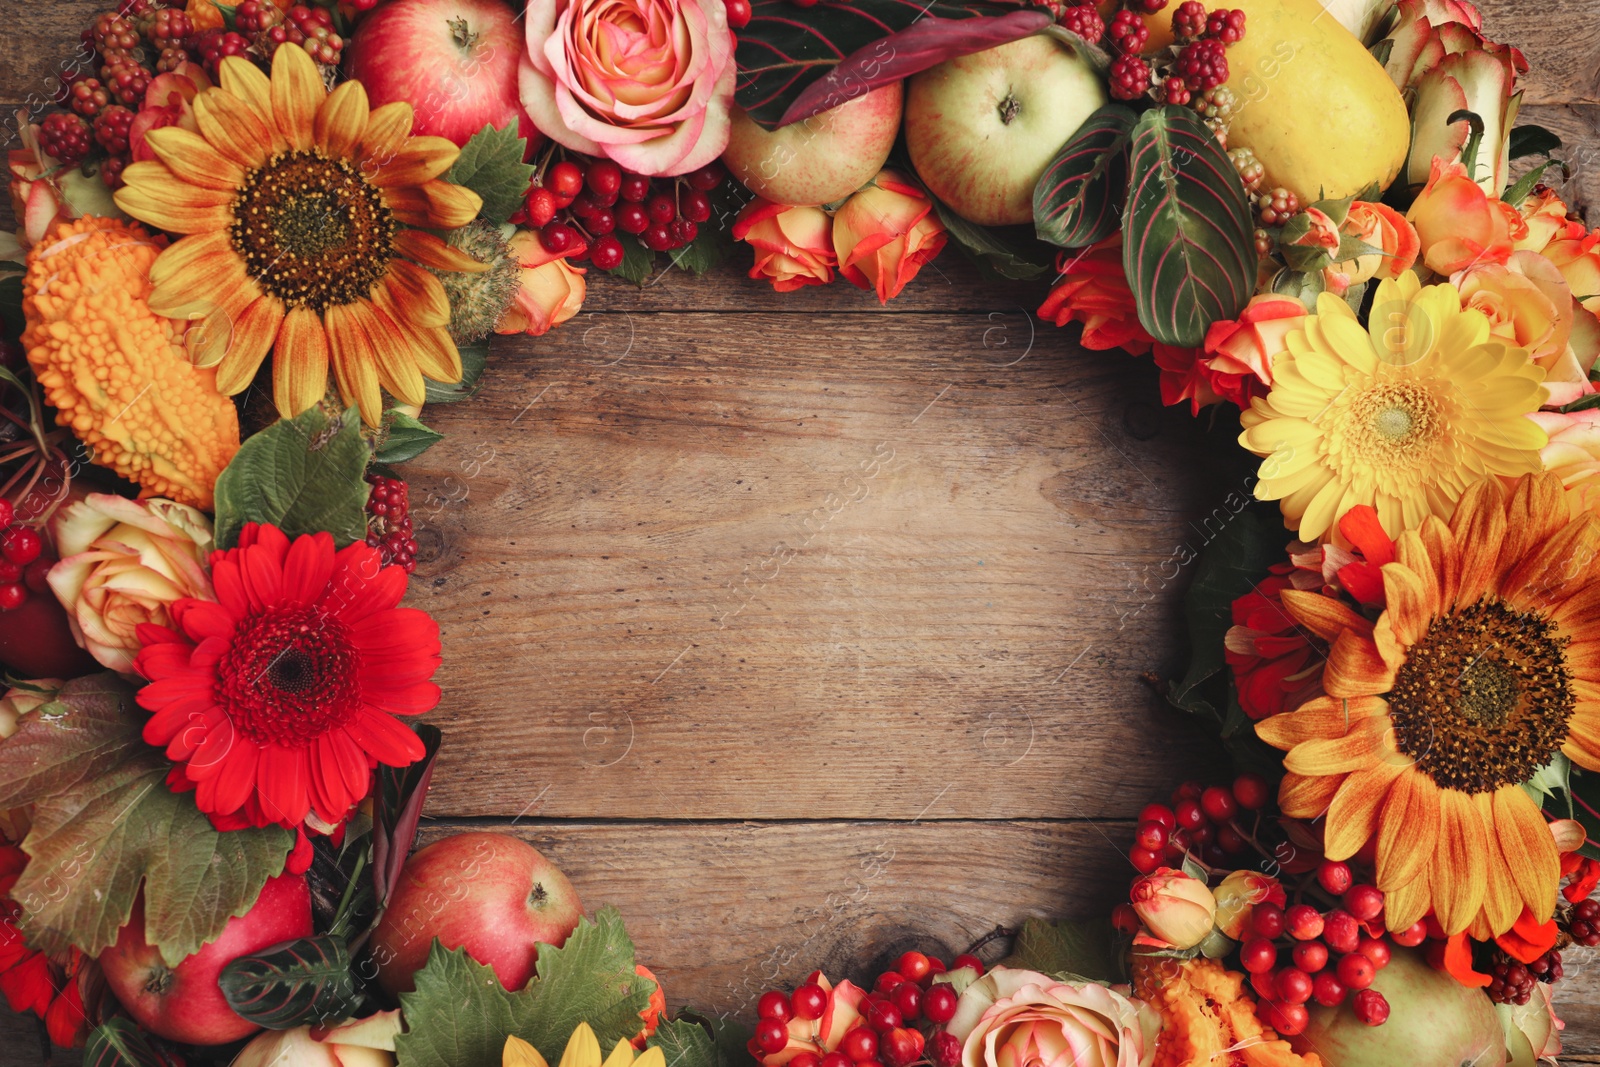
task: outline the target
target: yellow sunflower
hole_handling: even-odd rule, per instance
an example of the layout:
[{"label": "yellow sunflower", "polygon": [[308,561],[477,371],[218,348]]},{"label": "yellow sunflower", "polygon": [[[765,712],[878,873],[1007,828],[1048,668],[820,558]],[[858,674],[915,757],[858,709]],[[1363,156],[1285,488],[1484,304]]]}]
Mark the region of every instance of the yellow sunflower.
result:
[{"label": "yellow sunflower", "polygon": [[1274,360],[1272,390],[1243,414],[1241,445],[1264,458],[1255,492],[1258,499],[1279,501],[1288,526],[1309,542],[1330,536],[1336,519],[1357,504],[1373,506],[1391,537],[1432,515],[1445,518],[1468,487],[1488,476],[1513,477],[1540,469],[1539,450],[1546,442],[1545,432],[1525,417],[1544,403],[1543,370],[1531,362],[1528,353],[1491,337],[1488,320],[1480,311],[1461,309],[1459,293],[1449,285],[1423,286],[1409,271],[1398,280],[1380,282],[1367,331],[1344,300],[1325,293],[1318,299],[1317,312],[1287,337],[1288,351]]},{"label": "yellow sunflower", "polygon": [[314,62],[301,47],[286,44],[275,51],[270,79],[250,62],[233,56],[222,62],[218,84],[193,102],[199,133],[173,126],[149,132],[146,139],[157,160],[128,165],[115,203],[128,215],[184,237],[163,252],[151,268],[150,308],[172,318],[205,319],[205,341],[195,349],[196,363],[217,368],[216,387],[228,396],[244,390],[274,347],[274,395],[279,412],[292,417],[318,401],[326,392],[330,365],[345,402],[359,405],[364,421],[376,425],[382,410],[380,386],[407,404],[423,403],[423,376],[446,383],[461,379],[461,358],[447,331],[451,311],[442,284],[424,268],[481,271],[485,266],[417,228],[448,229],[466,225],[482,206],[478,194],[440,179],[460,152],[445,138],[411,136],[413,108],[398,102],[370,110],[362,84],[350,80],[327,93]]},{"label": "yellow sunflower", "polygon": [[1259,736],[1287,754],[1279,804],[1293,818],[1326,817],[1325,840],[1329,858],[1348,859],[1376,836],[1376,870],[1390,929],[1403,929],[1433,911],[1447,932],[1486,938],[1508,930],[1526,906],[1540,923],[1552,915],[1559,878],[1559,855],[1546,820],[1522,785],[1562,753],[1583,768],[1600,771],[1600,518],[1587,514],[1570,519],[1559,476],[1542,473],[1520,479],[1508,497],[1497,480],[1482,481],[1465,492],[1448,524],[1431,514],[1397,540],[1397,560],[1382,568],[1388,609],[1373,624],[1322,595],[1287,590],[1283,604],[1299,622],[1331,643],[1324,679],[1327,695],[1256,724]]}]

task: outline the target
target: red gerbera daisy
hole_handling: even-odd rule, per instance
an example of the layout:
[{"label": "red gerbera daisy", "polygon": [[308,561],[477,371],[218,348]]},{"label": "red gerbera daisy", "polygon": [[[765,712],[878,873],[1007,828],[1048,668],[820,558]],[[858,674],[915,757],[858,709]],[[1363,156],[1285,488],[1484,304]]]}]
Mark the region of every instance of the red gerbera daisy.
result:
[{"label": "red gerbera daisy", "polygon": [[440,636],[436,622],[424,611],[398,607],[408,579],[399,566],[382,567],[377,550],[358,542],[336,552],[328,532],[290,539],[274,526],[247,524],[235,549],[213,553],[210,563],[217,602],[181,599],[170,609],[175,629],[141,624],[136,668],[151,683],[138,692],[138,704],[154,714],[142,733],[146,741],[164,748],[195,786],[196,806],[214,818],[242,814],[252,825],[300,826],[310,815],[325,828],[341,822],[368,791],[372,767],[409,765],[425,754],[421,740],[394,716],[420,714],[437,706],[441,690],[430,680],[440,662]]},{"label": "red gerbera daisy", "polygon": [[0,836],[0,991],[13,1011],[34,1013],[45,1020],[52,1043],[65,1048],[81,1044],[88,1030],[76,977],[81,957],[74,948],[65,966],[26,944],[18,927],[22,909],[9,895],[30,858],[19,846]]}]

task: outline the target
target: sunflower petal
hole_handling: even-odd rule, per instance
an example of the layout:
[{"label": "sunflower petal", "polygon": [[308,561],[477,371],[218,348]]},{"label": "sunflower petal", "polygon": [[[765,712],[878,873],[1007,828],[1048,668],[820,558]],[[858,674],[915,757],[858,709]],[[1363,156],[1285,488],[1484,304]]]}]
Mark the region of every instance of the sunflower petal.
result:
[{"label": "sunflower petal", "polygon": [[321,102],[313,122],[314,141],[334,158],[345,158],[360,142],[366,130],[369,112],[368,97],[361,82],[353,79],[341,83]]},{"label": "sunflower petal", "polygon": [[247,306],[242,314],[234,320],[232,337],[228,352],[217,367],[216,387],[224,395],[237,395],[249,386],[275,339],[284,316],[284,307],[279,299],[269,294],[263,294]]},{"label": "sunflower petal", "polygon": [[246,170],[219,152],[198,134],[177,125],[148,131],[145,136],[145,144],[179,181],[206,188],[236,190],[244,181]]},{"label": "sunflower petal", "polygon": [[276,130],[271,128],[243,101],[227,92],[207,90],[195,97],[193,104],[194,115],[200,133],[212,147],[225,157],[248,170],[259,167],[281,148]]},{"label": "sunflower petal", "polygon": [[1346,776],[1339,774],[1320,776],[1303,775],[1288,771],[1280,784],[1279,805],[1283,812],[1293,818],[1312,819],[1324,815]]},{"label": "sunflower petal", "polygon": [[327,94],[316,64],[305,50],[298,46],[278,47],[273,56],[270,86],[272,111],[278,130],[292,149],[306,150],[314,144],[314,121],[319,108]]},{"label": "sunflower petal", "polygon": [[369,179],[375,186],[384,187],[417,185],[439,177],[448,171],[459,156],[460,150],[454,143],[442,137],[426,136],[411,136],[382,166],[375,166],[368,174]]},{"label": "sunflower petal", "polygon": [[492,265],[478,260],[467,253],[451,246],[436,236],[419,230],[403,229],[398,231],[393,240],[394,248],[403,256],[424,266],[442,270],[476,273],[489,270]]},{"label": "sunflower petal", "polygon": [[230,191],[205,188],[180,181],[163,163],[148,161],[129,165],[125,172],[126,184],[114,194],[115,204],[130,216],[172,233],[193,234],[225,229],[234,221],[231,206],[235,195]]},{"label": "sunflower petal", "polygon": [[369,301],[359,300],[347,306],[359,322],[374,354],[380,385],[404,403],[419,406],[425,402],[426,396],[422,377],[410,352],[405,331],[387,314]]},{"label": "sunflower petal", "polygon": [[356,404],[361,410],[363,420],[369,425],[378,425],[382,414],[382,403],[377,374],[376,356],[359,323],[350,313],[350,305],[333,304],[324,309],[324,323],[330,346],[330,356],[342,396],[346,404]]},{"label": "sunflower petal", "polygon": [[1414,770],[1403,770],[1390,789],[1379,820],[1376,860],[1377,884],[1385,893],[1390,893],[1424,875],[1438,834],[1439,813],[1438,788],[1426,775]]},{"label": "sunflower petal", "polygon": [[414,114],[411,104],[401,101],[395,101],[371,110],[367,117],[367,124],[352,154],[364,176],[370,177],[384,167],[399,153],[412,129]]},{"label": "sunflower petal", "polygon": [[[1395,673],[1385,662],[1373,640],[1361,637],[1353,631],[1345,630],[1334,642],[1329,651],[1323,681],[1325,690],[1332,696],[1347,697],[1367,696],[1387,692],[1393,685]],[[1386,578],[1388,569],[1397,565],[1392,564],[1385,566]]]},{"label": "sunflower petal", "polygon": [[1556,895],[1554,891],[1560,880],[1560,857],[1548,826],[1538,808],[1520,786],[1509,786],[1496,791],[1493,796],[1493,831],[1514,883],[1524,903],[1540,924],[1547,921],[1552,914]]},{"label": "sunflower petal", "polygon": [[1333,642],[1346,629],[1353,630],[1363,637],[1371,633],[1372,623],[1339,600],[1316,592],[1289,588],[1281,591],[1280,598],[1286,612],[1296,621],[1324,641]]},{"label": "sunflower petal", "polygon": [[[1482,915],[1492,937],[1510,928],[1522,912],[1523,902],[1511,875],[1509,866],[1502,858],[1503,840],[1496,840],[1492,845],[1486,866],[1487,883]],[[1475,794],[1473,800],[1485,825],[1491,829],[1491,836],[1500,839],[1500,827],[1493,811],[1493,794]],[[1520,848],[1520,841],[1513,846]]]},{"label": "sunflower petal", "polygon": [[319,316],[308,307],[300,306],[288,311],[280,327],[274,350],[274,399],[281,416],[291,418],[302,413],[318,402],[326,392],[330,350],[327,333]]},{"label": "sunflower petal", "polygon": [[1451,789],[1440,789],[1439,794],[1441,814],[1439,835],[1432,859],[1433,900],[1435,913],[1446,934],[1463,932],[1481,908],[1487,888],[1486,853],[1490,843],[1489,834],[1470,795]]},{"label": "sunflower petal", "polygon": [[396,320],[430,328],[449,326],[451,311],[448,297],[440,280],[424,269],[404,260],[390,260],[388,274],[380,280],[376,288],[385,291],[388,299],[380,305]]},{"label": "sunflower petal", "polygon": [[[231,94],[251,110],[268,130],[274,129],[271,104],[271,87],[267,76],[251,61],[239,56],[224,57],[218,67],[218,85],[225,91]],[[274,138],[274,151],[280,151],[287,145]]]},{"label": "sunflower petal", "polygon": [[475,219],[482,206],[481,197],[470,189],[435,179],[416,186],[394,187],[383,190],[384,202],[403,225],[432,229],[455,229]]},{"label": "sunflower petal", "polygon": [[1392,890],[1385,890],[1385,918],[1390,930],[1397,931],[1406,929],[1427,915],[1432,908],[1431,882],[1426,867],[1418,877]]},{"label": "sunflower petal", "polygon": [[1380,764],[1349,774],[1333,799],[1327,814],[1324,850],[1330,860],[1345,860],[1360,850],[1377,830],[1381,809],[1394,781],[1402,773],[1402,769],[1385,763]]},{"label": "sunflower petal", "polygon": [[1450,524],[1452,534],[1461,551],[1460,576],[1455,606],[1460,607],[1475,602],[1486,592],[1494,588],[1498,560],[1506,535],[1506,520],[1500,487],[1494,478],[1476,482],[1464,495],[1458,503]]},{"label": "sunflower petal", "polygon": [[1344,737],[1310,741],[1297,745],[1287,753],[1284,762],[1285,769],[1302,774],[1325,774],[1354,772],[1371,766],[1385,755],[1382,737],[1383,725],[1367,720],[1359,723]]}]

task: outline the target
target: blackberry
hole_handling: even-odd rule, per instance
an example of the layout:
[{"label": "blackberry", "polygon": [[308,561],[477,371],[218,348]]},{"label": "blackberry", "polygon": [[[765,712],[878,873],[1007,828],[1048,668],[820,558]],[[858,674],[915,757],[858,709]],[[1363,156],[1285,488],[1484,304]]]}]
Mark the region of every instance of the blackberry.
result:
[{"label": "blackberry", "polygon": [[1258,219],[1264,227],[1280,227],[1301,210],[1299,199],[1292,191],[1282,187],[1277,187],[1256,197]]},{"label": "blackberry", "polygon": [[157,59],[156,68],[157,73],[168,73],[176,70],[185,63],[191,62],[193,58],[186,48],[174,45],[162,49]]},{"label": "blackberry", "polygon": [[1203,37],[1207,26],[1207,14],[1204,4],[1197,0],[1185,0],[1175,11],[1172,18],[1172,27],[1175,39],[1183,45]]},{"label": "blackberry", "polygon": [[1254,195],[1265,181],[1266,173],[1264,165],[1249,147],[1240,147],[1228,151],[1228,155],[1245,187],[1247,194]]},{"label": "blackberry", "polygon": [[1562,979],[1564,975],[1560,951],[1552,949],[1526,965],[1537,981],[1548,984],[1552,984]]},{"label": "blackberry", "polygon": [[1205,35],[1228,44],[1236,43],[1243,39],[1245,31],[1245,12],[1241,10],[1230,10],[1220,8],[1211,12],[1206,21]]},{"label": "blackberry", "polygon": [[368,515],[366,544],[379,550],[381,565],[401,567],[408,575],[415,571],[417,544],[413,536],[413,525],[409,513],[408,486],[403,480],[387,478],[369,471],[365,477],[372,487],[366,509]]},{"label": "blackberry", "polygon": [[104,184],[109,188],[115,190],[121,186],[123,171],[130,161],[128,156],[124,155],[108,157],[100,165],[100,175]]},{"label": "blackberry", "polygon": [[213,80],[218,79],[221,61],[228,56],[247,57],[251,42],[235,31],[208,30],[196,35],[190,42],[191,51],[197,52],[207,72]]},{"label": "blackberry", "polygon": [[[327,9],[297,4],[289,9],[287,13],[254,35],[253,40],[259,52],[269,58],[282,43],[296,44],[304,48],[314,61],[326,67],[337,66],[345,42],[333,29],[332,20]],[[270,3],[264,3],[262,7],[277,11]]]},{"label": "blackberry", "polygon": [[1501,1004],[1514,1005],[1523,1005],[1528,1003],[1536,983],[1536,979],[1528,967],[1511,959],[1496,948],[1489,970],[1491,981],[1486,991],[1491,1001]]},{"label": "blackberry", "polygon": [[1600,946],[1600,900],[1593,897],[1574,903],[1566,930],[1576,944],[1591,948]]},{"label": "blackberry", "polygon": [[147,25],[141,24],[145,39],[154,50],[161,51],[174,46],[179,46],[194,33],[193,23],[185,11],[178,9],[162,8],[154,11],[150,17]]},{"label": "blackberry", "polygon": [[43,119],[40,134],[40,145],[47,154],[64,164],[73,165],[81,162],[90,152],[94,144],[92,128],[82,116],[68,112],[54,112]]},{"label": "blackberry", "polygon": [[1224,85],[1218,85],[1204,91],[1193,102],[1193,108],[1204,117],[1210,119],[1219,119],[1227,123],[1235,116],[1239,100],[1233,90]]},{"label": "blackberry", "polygon": [[1107,31],[1117,49],[1126,55],[1131,56],[1143,50],[1149,38],[1149,31],[1142,20],[1134,12],[1123,9],[1117,12]]},{"label": "blackberry", "polygon": [[1189,88],[1181,77],[1172,76],[1166,78],[1162,85],[1162,97],[1165,103],[1180,106],[1190,104],[1191,94]]},{"label": "blackberry", "polygon": [[1170,0],[1128,0],[1130,9],[1148,14],[1155,14],[1165,9]]},{"label": "blackberry", "polygon": [[94,119],[111,101],[110,94],[98,79],[90,77],[77,80],[72,85],[68,95],[68,103],[73,111],[87,119]]},{"label": "blackberry", "polygon": [[1184,46],[1179,53],[1175,66],[1175,73],[1184,78],[1194,91],[1204,92],[1221,85],[1228,79],[1229,71],[1225,44],[1216,38],[1206,38]]},{"label": "blackberry", "polygon": [[95,139],[108,154],[114,156],[126,155],[129,150],[129,135],[135,112],[123,105],[112,105],[103,109],[96,118],[94,124]]},{"label": "blackberry", "polygon": [[105,88],[118,102],[136,110],[141,103],[151,80],[150,72],[130,59],[116,59],[105,68]]},{"label": "blackberry", "polygon": [[1151,82],[1151,69],[1145,61],[1134,55],[1123,55],[1114,60],[1109,69],[1110,93],[1115,99],[1128,100],[1136,99],[1148,92]]},{"label": "blackberry", "polygon": [[1105,23],[1098,10],[1093,4],[1081,4],[1067,7],[1063,10],[1058,20],[1061,26],[1092,44],[1098,44],[1105,35]]},{"label": "blackberry", "polygon": [[91,28],[92,39],[96,50],[104,57],[120,52],[130,52],[140,45],[140,35],[131,21],[114,12],[107,12],[97,17]]}]

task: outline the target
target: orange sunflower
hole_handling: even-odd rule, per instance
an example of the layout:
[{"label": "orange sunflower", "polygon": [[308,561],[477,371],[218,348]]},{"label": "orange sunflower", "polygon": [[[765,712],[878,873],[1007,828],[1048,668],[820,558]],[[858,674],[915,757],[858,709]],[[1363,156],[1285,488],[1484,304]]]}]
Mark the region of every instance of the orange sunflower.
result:
[{"label": "orange sunflower", "polygon": [[1554,911],[1561,859],[1546,820],[1522,785],[1562,753],[1584,769],[1600,769],[1600,519],[1588,514],[1570,520],[1559,477],[1540,473],[1519,479],[1509,496],[1496,479],[1478,483],[1461,498],[1449,524],[1431,515],[1396,541],[1396,560],[1382,567],[1387,608],[1375,623],[1317,593],[1285,590],[1281,600],[1298,621],[1331,644],[1323,681],[1327,695],[1256,724],[1259,736],[1287,753],[1280,802],[1287,815],[1307,819],[1326,815],[1325,844],[1329,858],[1348,859],[1375,836],[1377,885],[1386,895],[1387,924],[1401,930],[1432,912],[1447,932],[1485,940],[1513,927],[1524,907],[1542,924]]},{"label": "orange sunflower", "polygon": [[420,228],[451,229],[473,220],[482,204],[477,193],[441,179],[460,151],[443,137],[411,137],[413,108],[397,101],[372,110],[361,83],[349,80],[327,93],[314,61],[299,46],[283,45],[275,51],[270,79],[250,62],[233,56],[222,62],[218,85],[194,99],[198,134],[175,126],[151,131],[146,140],[157,159],[128,165],[115,203],[129,215],[183,237],[160,255],[151,270],[150,308],[169,317],[205,320],[204,341],[195,348],[196,363],[217,368],[216,387],[229,396],[245,389],[273,348],[274,395],[279,412],[292,417],[316,403],[327,390],[330,364],[344,401],[359,405],[364,421],[375,425],[383,412],[380,386],[408,405],[423,403],[425,378],[454,383],[461,375],[460,355],[447,330],[451,312],[444,288],[425,268],[478,271],[487,267]]}]

